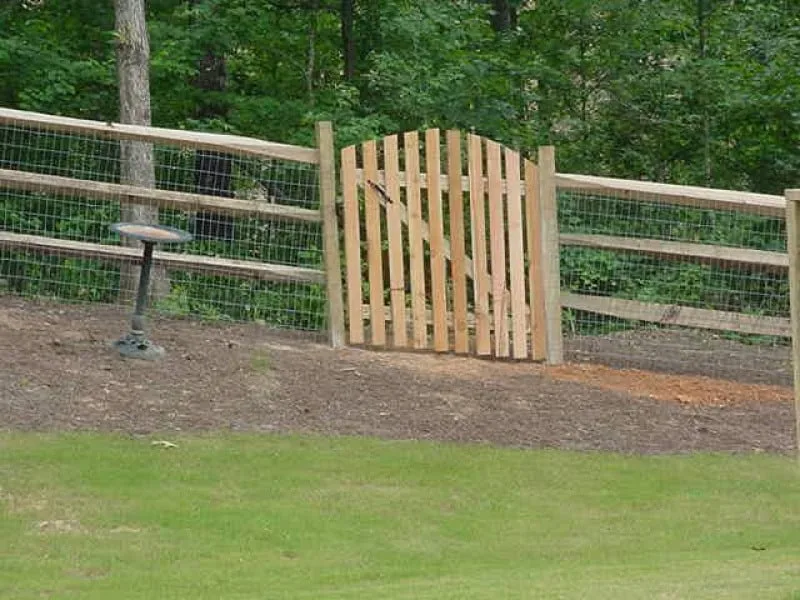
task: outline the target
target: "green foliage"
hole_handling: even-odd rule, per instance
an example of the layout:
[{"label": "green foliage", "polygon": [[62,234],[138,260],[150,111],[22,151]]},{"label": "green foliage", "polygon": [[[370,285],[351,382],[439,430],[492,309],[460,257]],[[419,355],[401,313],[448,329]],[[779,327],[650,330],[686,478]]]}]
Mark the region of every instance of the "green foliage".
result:
[{"label": "green foliage", "polygon": [[[513,2],[517,26],[498,34],[491,26],[490,3],[471,0],[444,2],[378,0],[354,3],[356,75],[347,80],[343,71],[340,6],[334,3],[159,0],[148,4],[153,112],[157,125],[227,130],[278,141],[311,143],[314,119],[334,119],[341,145],[393,131],[437,126],[469,129],[527,151],[544,142],[558,144],[560,170],[775,192],[797,184],[800,172],[796,143],[800,132],[800,11],[795,3],[773,0],[724,3],[717,0],[541,0],[533,6]],[[0,100],[6,106],[104,119],[115,119],[113,5],[78,0],[29,5],[12,1],[0,9],[0,70],[5,74]],[[224,90],[209,92],[196,86],[201,58],[210,51],[225,61]]]},{"label": "green foliage", "polygon": [[109,303],[117,300],[119,288],[119,270],[90,260],[73,258],[45,257],[31,252],[11,251],[3,249],[0,253],[0,278],[4,283],[3,287],[10,291],[24,296],[57,298],[64,301],[97,302]]},{"label": "green foliage", "polygon": [[168,296],[158,301],[155,308],[173,316],[198,316],[203,319],[220,320],[251,321],[276,327],[301,330],[318,331],[325,327],[325,292],[323,286],[311,284],[275,283],[254,282],[230,277],[207,276],[190,273],[174,272],[171,276],[171,290]]}]

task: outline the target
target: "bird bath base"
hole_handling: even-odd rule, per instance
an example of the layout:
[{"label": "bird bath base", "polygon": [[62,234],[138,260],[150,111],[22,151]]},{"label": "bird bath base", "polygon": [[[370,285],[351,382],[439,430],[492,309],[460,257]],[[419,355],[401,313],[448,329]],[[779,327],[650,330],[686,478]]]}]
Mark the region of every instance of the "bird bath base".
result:
[{"label": "bird bath base", "polygon": [[148,340],[143,332],[132,331],[127,334],[112,344],[123,357],[150,360],[157,360],[163,357],[165,353],[164,349]]}]

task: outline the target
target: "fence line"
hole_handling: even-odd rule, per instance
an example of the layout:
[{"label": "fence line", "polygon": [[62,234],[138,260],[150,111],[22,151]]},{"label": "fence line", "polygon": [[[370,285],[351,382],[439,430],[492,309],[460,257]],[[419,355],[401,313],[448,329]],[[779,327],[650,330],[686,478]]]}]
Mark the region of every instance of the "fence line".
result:
[{"label": "fence line", "polygon": [[[790,261],[783,229],[791,202],[781,196],[555,172],[553,149],[539,149],[538,165],[493,141],[452,131],[407,132],[343,149],[340,156],[348,324],[345,332],[332,130],[329,124],[317,124],[317,148],[307,148],[226,135],[96,122],[0,108],[0,132],[10,136],[0,155],[0,211],[5,231],[0,231],[0,266],[13,264],[12,277],[24,277],[27,253],[87,258],[111,265],[137,263],[138,250],[109,243],[108,233],[99,233],[122,206],[141,205],[161,209],[168,225],[186,225],[186,215],[215,215],[243,228],[237,239],[220,237],[182,252],[158,252],[159,262],[172,271],[232,276],[262,282],[321,286],[331,343],[341,345],[347,332],[350,343],[413,348],[560,362],[573,312],[605,319],[596,330],[603,332],[641,323],[785,338],[791,333],[789,315],[782,302],[783,287],[788,287]],[[119,183],[120,139],[154,144],[160,184],[157,189]],[[673,279],[677,290],[690,275],[701,295],[659,297],[665,279]],[[291,248],[292,259],[272,258],[277,242]],[[226,173],[199,172],[218,160],[228,161]],[[78,234],[62,224],[86,218]],[[722,235],[731,225],[743,229],[739,238]],[[638,280],[625,290],[614,286],[626,277]],[[107,202],[113,210],[100,209],[90,201]],[[296,193],[314,196],[311,201],[294,198]],[[223,189],[216,189],[219,177],[227,179]]]},{"label": "fence line", "polygon": [[[333,345],[341,345],[343,336],[342,286],[331,273],[339,273],[333,135],[330,123],[318,123],[316,149],[266,142],[237,136],[88,121],[0,108],[0,284],[20,293],[109,302],[120,301],[125,270],[141,262],[141,250],[124,245],[109,232],[108,225],[124,216],[123,207],[134,205],[158,210],[159,222],[195,231],[195,240],[185,246],[155,253],[156,264],[165,270],[167,289],[154,299],[167,310],[260,320],[277,326],[315,330],[326,328]],[[154,145],[154,188],[121,183],[124,139]]]},{"label": "fence line", "polygon": [[[740,371],[745,378],[757,377],[759,381],[786,381],[788,361],[784,351],[790,328],[787,294],[789,257],[785,251],[786,238],[784,227],[787,200],[780,196],[560,173],[556,177],[559,195],[559,239],[562,274],[561,306],[571,359],[607,361],[615,366],[666,367],[704,373]],[[724,335],[698,333],[703,331],[728,332]],[[741,361],[734,369],[731,361]]]},{"label": "fence line", "polygon": [[[730,210],[759,216],[784,217],[786,209],[786,199],[778,196],[686,186],[568,174],[557,174],[556,182],[560,190],[582,190],[634,201],[662,203],[694,208]],[[562,306],[624,319],[764,335],[789,336],[789,318],[767,317],[662,304],[564,293],[561,298]],[[560,247],[578,247],[617,251],[672,260],[681,260],[723,267],[760,268],[765,271],[786,274],[789,266],[788,253],[737,247],[614,235],[559,233]]]}]

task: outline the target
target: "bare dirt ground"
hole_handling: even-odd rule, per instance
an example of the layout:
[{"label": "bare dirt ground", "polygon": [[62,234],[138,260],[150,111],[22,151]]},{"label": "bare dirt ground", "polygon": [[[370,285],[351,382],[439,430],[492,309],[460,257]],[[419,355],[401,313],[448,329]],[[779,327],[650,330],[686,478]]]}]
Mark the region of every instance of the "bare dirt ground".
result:
[{"label": "bare dirt ground", "polygon": [[128,330],[128,308],[108,306],[74,306],[0,296],[0,430],[37,431],[96,430],[136,434],[213,430],[368,435],[396,439],[430,439],[527,447],[653,453],[705,451],[790,453],[794,448],[792,394],[782,374],[772,383],[614,369],[589,363],[552,367],[444,355],[383,352],[352,348],[333,350],[316,338],[279,333],[255,325],[210,323],[154,317],[150,322],[150,336],[168,351],[158,363],[123,359],[108,345]]}]

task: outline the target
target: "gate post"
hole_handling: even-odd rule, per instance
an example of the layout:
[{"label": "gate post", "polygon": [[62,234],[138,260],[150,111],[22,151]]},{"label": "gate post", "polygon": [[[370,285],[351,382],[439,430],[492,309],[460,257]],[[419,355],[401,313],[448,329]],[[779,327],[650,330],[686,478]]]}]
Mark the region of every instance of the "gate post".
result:
[{"label": "gate post", "polygon": [[792,349],[792,365],[793,363],[796,432],[796,442],[798,455],[800,459],[800,240],[798,236],[800,232],[800,189],[786,190],[786,218],[787,248],[789,263],[790,306]]},{"label": "gate post", "polygon": [[344,311],[338,229],[336,213],[336,178],[334,145],[332,124],[326,121],[316,123],[316,139],[319,152],[319,176],[321,211],[323,222],[323,251],[326,282],[326,300],[330,343],[335,348],[343,347],[345,338]]},{"label": "gate post", "polygon": [[563,343],[561,323],[560,251],[556,183],[555,151],[553,146],[539,147],[538,156],[539,188],[539,200],[541,204],[541,224],[543,268],[542,275],[545,297],[546,360],[548,364],[555,365],[563,363]]}]

